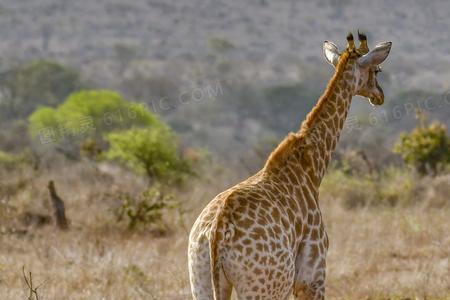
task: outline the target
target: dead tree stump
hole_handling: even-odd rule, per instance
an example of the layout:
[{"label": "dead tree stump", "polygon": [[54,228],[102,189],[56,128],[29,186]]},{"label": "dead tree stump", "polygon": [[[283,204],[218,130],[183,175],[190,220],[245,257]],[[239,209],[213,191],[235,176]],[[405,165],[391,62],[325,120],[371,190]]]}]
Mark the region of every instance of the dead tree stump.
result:
[{"label": "dead tree stump", "polygon": [[68,229],[68,223],[65,212],[65,208],[64,201],[57,195],[55,187],[53,180],[49,180],[48,187],[53,207],[56,220],[56,224],[59,229],[64,230]]}]

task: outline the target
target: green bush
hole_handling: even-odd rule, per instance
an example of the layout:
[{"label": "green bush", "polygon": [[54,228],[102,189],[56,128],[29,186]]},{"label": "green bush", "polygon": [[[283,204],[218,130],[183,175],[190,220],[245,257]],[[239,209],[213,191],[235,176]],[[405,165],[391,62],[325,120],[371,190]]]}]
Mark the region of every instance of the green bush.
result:
[{"label": "green bush", "polygon": [[7,72],[1,75],[0,80],[0,84],[3,94],[3,100],[0,104],[0,116],[4,119],[11,119],[24,117],[28,115],[40,105],[44,105],[55,106],[62,102],[70,93],[80,89],[82,85],[78,73],[72,69],[54,62],[42,60],[38,60],[18,67]]},{"label": "green bush", "polygon": [[106,158],[112,160],[118,160],[132,169],[140,173],[146,174],[151,182],[156,180],[164,182],[173,182],[181,180],[187,174],[191,173],[190,164],[179,155],[176,141],[174,135],[170,129],[163,125],[146,128],[137,128],[116,132],[112,132],[106,135],[106,139],[109,143],[109,149],[105,154]]},{"label": "green bush", "polygon": [[418,114],[419,123],[417,127],[409,133],[402,133],[398,142],[394,147],[394,152],[400,154],[405,162],[406,163],[415,167],[418,172],[423,175],[428,174],[435,174],[442,168],[449,164],[450,164],[450,139],[447,133],[447,129],[445,125],[436,121],[429,124],[422,113]]},{"label": "green bush", "polygon": [[139,126],[161,126],[162,123],[142,105],[127,101],[116,92],[105,90],[91,90],[76,92],[70,95],[65,102],[54,109],[49,107],[41,107],[28,117],[30,125],[29,126],[32,138],[40,138],[42,143],[49,142],[58,142],[65,139],[77,141],[84,140],[88,138],[95,138],[100,141],[104,133],[119,129],[124,129]]}]

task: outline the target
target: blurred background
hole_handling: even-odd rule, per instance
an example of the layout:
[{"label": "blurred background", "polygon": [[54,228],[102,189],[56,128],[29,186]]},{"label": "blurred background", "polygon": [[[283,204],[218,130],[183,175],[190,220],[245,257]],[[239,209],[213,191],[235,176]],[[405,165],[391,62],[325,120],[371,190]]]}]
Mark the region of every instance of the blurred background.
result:
[{"label": "blurred background", "polygon": [[[187,299],[190,295],[186,263],[187,235],[200,210],[218,193],[261,169],[268,155],[289,131],[296,131],[325,88],[334,71],[322,55],[322,42],[329,39],[344,49],[346,32],[359,30],[367,34],[370,48],[383,41],[393,41],[393,48],[378,77],[385,94],[385,105],[373,108],[366,99],[355,97],[333,160],[321,188],[321,203],[331,242],[327,287],[329,299],[449,299],[450,295],[450,167],[450,139],[447,128],[450,123],[450,38],[448,34],[450,3],[444,0],[422,1],[417,0],[381,1],[328,0],[309,1],[225,0],[97,0],[1,0],[0,9],[0,293],[2,299]],[[35,286],[29,285],[31,275]]]}]

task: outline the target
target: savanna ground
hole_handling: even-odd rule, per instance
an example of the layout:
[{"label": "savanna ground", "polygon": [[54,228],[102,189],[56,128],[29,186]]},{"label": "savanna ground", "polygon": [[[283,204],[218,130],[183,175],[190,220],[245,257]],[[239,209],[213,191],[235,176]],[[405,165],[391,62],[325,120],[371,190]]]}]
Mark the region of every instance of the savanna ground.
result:
[{"label": "savanna ground", "polygon": [[[204,205],[218,192],[235,180],[231,174],[218,169],[209,171],[220,175],[200,177],[188,188],[179,190],[175,196],[184,202],[183,209],[169,212],[165,216],[164,224],[131,231],[115,218],[114,209],[118,204],[117,196],[120,191],[134,192],[146,184],[138,177],[125,171],[107,166],[94,167],[91,163],[63,163],[60,169],[37,174],[28,169],[2,173],[3,191],[15,199],[14,203],[3,202],[2,231],[0,238],[0,299],[28,299],[28,290],[22,272],[23,266],[27,275],[30,271],[40,299],[190,299],[186,251],[190,226]],[[418,198],[416,204],[378,205],[357,203],[358,199],[369,199],[373,186],[358,190],[358,196],[351,192],[354,186],[346,186],[338,170],[331,169],[323,186],[321,204],[331,243],[328,261],[327,294],[329,299],[450,299],[450,210],[447,203],[449,175],[422,179],[413,187],[404,184],[411,176],[404,174],[389,177],[388,182],[379,181],[383,188],[399,187],[399,193]],[[46,186],[48,179],[55,179],[59,195],[64,199],[71,223],[69,231],[58,231],[53,224],[41,225],[22,219],[25,212],[42,213],[51,212]],[[396,196],[397,201],[406,201],[400,196]]]}]

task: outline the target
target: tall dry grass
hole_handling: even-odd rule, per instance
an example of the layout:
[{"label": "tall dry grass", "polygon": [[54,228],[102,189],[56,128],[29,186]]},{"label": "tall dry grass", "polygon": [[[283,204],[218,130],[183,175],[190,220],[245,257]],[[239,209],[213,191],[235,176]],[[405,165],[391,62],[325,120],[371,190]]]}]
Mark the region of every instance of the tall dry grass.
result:
[{"label": "tall dry grass", "polygon": [[[150,230],[128,231],[125,224],[117,223],[113,210],[117,203],[116,194],[122,191],[139,192],[146,184],[130,173],[108,166],[94,168],[88,164],[64,164],[58,169],[36,174],[29,170],[1,174],[2,210],[9,206],[8,218],[0,220],[0,299],[27,299],[29,292],[23,278],[22,269],[32,272],[35,285],[43,284],[37,290],[41,299],[190,299],[186,253],[188,230],[202,208],[217,193],[238,179],[225,171],[213,170],[219,176],[196,179],[189,189],[178,192],[176,196],[185,203],[183,215],[174,212],[166,216],[167,224],[172,229],[162,235]],[[364,185],[342,186],[339,180],[350,180],[344,176],[330,173],[322,191],[321,205],[330,240],[328,263],[327,299],[450,299],[450,209],[448,205],[417,205],[377,206],[365,205],[352,210],[345,207],[343,200],[353,188],[363,189],[359,197],[372,197],[373,187],[364,189]],[[67,214],[71,221],[70,231],[60,232],[52,225],[24,225],[20,215],[27,211],[44,214],[51,212],[45,183],[50,179],[55,179],[60,196],[66,201]],[[431,187],[422,194],[429,203],[435,197],[445,195],[450,182],[447,177],[421,179],[413,178],[413,184]],[[11,231],[11,226],[19,230]]]}]

